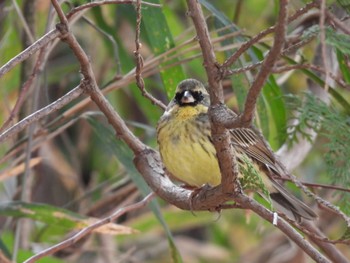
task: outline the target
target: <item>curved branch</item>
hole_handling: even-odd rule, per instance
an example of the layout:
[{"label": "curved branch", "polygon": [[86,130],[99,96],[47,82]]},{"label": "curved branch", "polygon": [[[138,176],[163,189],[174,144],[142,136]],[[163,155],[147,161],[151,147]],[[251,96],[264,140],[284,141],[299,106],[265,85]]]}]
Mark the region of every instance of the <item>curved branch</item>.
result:
[{"label": "curved branch", "polygon": [[[197,195],[193,196],[192,191],[184,189],[173,184],[165,175],[158,152],[157,152],[149,148],[143,152],[135,156],[134,162],[136,167],[149,185],[156,194],[166,201],[182,209],[187,210],[196,211],[205,210],[216,211],[221,208],[219,204],[231,200],[237,201],[241,208],[250,209],[270,223],[273,221],[274,214],[258,203],[254,200],[245,195],[240,193],[233,195],[223,193],[219,186],[214,188],[201,190]],[[276,226],[290,238],[314,260],[318,262],[326,263],[330,262],[321,254],[289,224],[280,218],[279,219]]]}]

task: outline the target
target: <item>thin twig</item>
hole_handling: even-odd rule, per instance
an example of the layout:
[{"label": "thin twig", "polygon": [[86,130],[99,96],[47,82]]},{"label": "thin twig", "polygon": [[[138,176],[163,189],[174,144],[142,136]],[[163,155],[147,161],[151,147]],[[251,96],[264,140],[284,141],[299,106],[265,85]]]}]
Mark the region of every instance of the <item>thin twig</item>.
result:
[{"label": "thin twig", "polygon": [[128,212],[137,210],[146,206],[156,195],[152,192],[139,202],[116,210],[113,214],[107,217],[102,219],[91,225],[81,230],[77,233],[71,237],[35,255],[23,262],[26,263],[30,263],[35,262],[39,259],[52,254],[70,246],[71,246],[81,239],[89,234],[94,230],[106,224],[111,223],[121,216]]},{"label": "thin twig", "polygon": [[[261,32],[257,35],[243,44],[242,45],[237,51],[224,62],[222,66],[223,68],[227,68],[231,65],[247,50],[261,39],[267,35],[275,31],[277,26],[273,26]],[[288,23],[292,22],[293,21],[313,8],[318,7],[318,0],[314,0],[306,5],[306,6],[296,11],[293,15],[288,18]]]},{"label": "thin twig", "polygon": [[339,19],[332,13],[328,10],[326,8],[325,12],[325,16],[326,15],[328,19],[332,20],[332,21],[335,25],[337,29],[339,29],[345,33],[345,34],[350,35],[350,31],[349,27],[348,27]]},{"label": "thin twig", "polygon": [[319,28],[320,26],[320,37],[321,53],[323,64],[325,71],[325,78],[324,87],[325,91],[328,91],[329,87],[328,83],[329,81],[329,74],[330,70],[329,69],[327,53],[326,42],[326,34],[325,21],[326,13],[325,15],[326,6],[326,2],[325,0],[321,0],[320,9]]},{"label": "thin twig", "polygon": [[[272,70],[272,73],[280,73],[292,70],[301,69],[308,69],[312,70],[325,74],[326,70],[323,68],[319,66],[312,64],[302,63],[304,64],[299,64],[291,65],[281,66]],[[340,87],[350,90],[350,85],[346,83],[339,77],[330,72],[329,73],[329,77],[333,79]]]},{"label": "thin twig", "polygon": [[44,58],[46,54],[46,49],[44,46],[40,51],[40,52],[35,65],[32,73],[28,80],[24,83],[22,88],[19,94],[14,107],[10,113],[9,117],[0,128],[0,133],[2,133],[12,122],[15,117],[18,113],[30,90],[30,88],[37,77],[41,72],[42,71],[45,64],[44,62]]},{"label": "thin twig", "polygon": [[134,52],[134,54],[136,58],[136,72],[135,76],[136,80],[136,83],[141,92],[144,97],[150,100],[152,104],[156,105],[165,111],[166,107],[161,101],[160,101],[155,98],[145,89],[145,85],[144,81],[142,77],[142,71],[144,62],[143,58],[140,53],[140,48],[141,50],[142,45],[140,42],[141,20],[142,20],[141,7],[141,0],[137,0],[136,7],[136,15],[137,13],[136,22],[136,30],[135,43],[136,49]]},{"label": "thin twig", "polygon": [[256,102],[259,95],[267,78],[271,72],[276,60],[278,59],[281,53],[283,46],[285,42],[285,38],[287,18],[287,12],[288,0],[280,0],[280,8],[278,20],[276,26],[275,32],[274,43],[269,53],[263,63],[260,70],[251,87],[248,92],[243,113],[240,119],[243,126],[250,126],[252,121],[256,106]]},{"label": "thin twig", "polygon": [[30,42],[30,44],[34,43],[35,39],[30,29],[26,20],[23,15],[23,14],[16,1],[17,0],[12,0],[12,3],[22,24],[25,32]]},{"label": "thin twig", "polygon": [[301,189],[305,194],[314,199],[321,205],[322,205],[330,209],[336,213],[338,215],[343,218],[343,219],[346,223],[348,228],[350,228],[350,218],[337,207],[329,202],[323,199],[312,192],[301,182],[297,179],[294,175],[290,174],[290,177],[293,183]]},{"label": "thin twig", "polygon": [[[116,131],[118,136],[126,142],[130,148],[136,154],[137,154],[145,150],[145,145],[128,129],[124,121],[114,109],[112,106],[104,96],[98,87],[92,67],[89,59],[87,55],[80,45],[75,37],[69,29],[68,23],[67,25],[64,20],[56,26],[61,33],[61,39],[68,44],[71,49],[78,60],[80,64],[81,71],[83,78],[80,85],[83,90],[87,93],[96,104],[99,108],[104,114],[110,123]],[[56,5],[57,10],[62,8],[58,5]],[[53,0],[51,1],[55,2],[58,0]]]},{"label": "thin twig", "polygon": [[62,23],[68,25],[68,20],[65,15],[63,11],[60,7],[60,4],[56,1],[51,1],[52,4],[61,22]]},{"label": "thin twig", "polygon": [[261,66],[263,62],[261,61],[256,63],[255,63],[251,65],[246,66],[241,68],[226,70],[225,71],[224,76],[226,77],[232,75],[237,74],[255,69]]},{"label": "thin twig", "polygon": [[5,140],[14,136],[27,127],[32,123],[38,121],[44,117],[48,116],[51,113],[56,111],[60,109],[69,103],[83,94],[83,91],[79,85],[75,88],[55,101],[43,108],[37,111],[26,117],[19,122],[14,125],[0,134],[0,142],[4,141]]},{"label": "thin twig", "polygon": [[[49,32],[36,41],[34,43],[17,55],[10,60],[0,68],[0,77],[1,77],[8,72],[14,67],[35,53],[40,49],[45,46],[58,37],[61,33],[56,29],[54,29]],[[136,0],[113,0],[107,1],[91,2],[73,9],[68,13],[66,17],[69,22],[71,22],[77,14],[89,8],[103,5],[114,4],[129,4],[136,3]],[[148,5],[156,7],[160,7],[160,5],[146,2],[142,2],[142,4]]]},{"label": "thin twig", "polygon": [[[137,0],[105,0],[103,1],[98,1],[92,2],[85,4],[79,6],[71,10],[66,16],[69,21],[75,14],[84,10],[87,9],[98,6],[113,4],[136,4],[137,2]],[[153,7],[162,7],[160,6],[162,5],[153,3],[142,1],[141,2],[142,5],[147,5]]]},{"label": "thin twig", "polygon": [[22,62],[35,53],[40,49],[58,37],[60,33],[56,30],[54,29],[49,32],[36,41],[30,46],[17,55],[11,59],[5,64],[0,68],[0,78],[18,64]]}]

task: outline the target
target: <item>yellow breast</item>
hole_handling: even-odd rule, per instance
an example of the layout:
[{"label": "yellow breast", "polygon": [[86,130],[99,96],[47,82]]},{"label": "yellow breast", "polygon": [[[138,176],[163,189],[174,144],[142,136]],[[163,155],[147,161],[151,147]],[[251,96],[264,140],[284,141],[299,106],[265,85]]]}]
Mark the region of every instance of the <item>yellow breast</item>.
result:
[{"label": "yellow breast", "polygon": [[179,109],[165,121],[158,126],[158,140],[160,152],[162,159],[167,170],[175,177],[179,180],[189,185],[199,187],[205,184],[209,184],[213,186],[218,185],[221,179],[220,172],[216,156],[216,152],[214,147],[208,138],[209,130],[202,129],[209,129],[207,124],[205,126],[196,123],[196,116],[198,116],[198,109],[195,107],[184,107]]}]

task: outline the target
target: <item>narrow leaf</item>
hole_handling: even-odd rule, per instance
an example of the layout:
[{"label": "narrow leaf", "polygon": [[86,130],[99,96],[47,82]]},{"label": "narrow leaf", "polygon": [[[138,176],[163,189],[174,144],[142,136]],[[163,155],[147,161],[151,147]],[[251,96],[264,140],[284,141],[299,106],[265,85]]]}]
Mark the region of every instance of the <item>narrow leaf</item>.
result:
[{"label": "narrow leaf", "polygon": [[[174,42],[173,37],[171,33],[166,19],[163,13],[162,9],[158,8],[144,7],[142,10],[142,21],[146,30],[147,37],[153,51],[157,55],[161,54],[173,47],[174,47]],[[165,70],[161,69],[160,73],[169,99],[174,95],[176,86],[179,82],[185,78],[185,75],[180,65],[177,65]],[[150,0],[150,2],[159,4],[159,0]],[[178,59],[173,60],[166,63],[171,64],[178,61]],[[164,63],[159,66],[165,66]]]},{"label": "narrow leaf", "polygon": [[[12,202],[6,202],[0,204],[0,214],[6,216],[10,216],[18,218],[31,218],[31,219],[43,222],[49,225],[54,225],[70,229],[82,229],[86,227],[91,225],[99,220],[95,218],[90,217],[86,217],[68,210],[48,205],[49,204],[33,203],[29,203],[18,201]],[[123,234],[131,234],[136,232],[128,227],[112,223],[109,223],[93,231],[99,233],[118,235]]]}]

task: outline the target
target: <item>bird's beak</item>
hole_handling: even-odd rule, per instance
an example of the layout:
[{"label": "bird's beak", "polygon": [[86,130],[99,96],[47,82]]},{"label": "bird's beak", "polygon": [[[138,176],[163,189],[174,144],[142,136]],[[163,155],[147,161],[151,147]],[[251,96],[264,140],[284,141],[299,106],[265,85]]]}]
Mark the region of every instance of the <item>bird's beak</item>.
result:
[{"label": "bird's beak", "polygon": [[185,104],[189,104],[195,102],[195,100],[191,93],[192,92],[186,91],[185,91],[182,98],[181,99],[181,103]]}]

